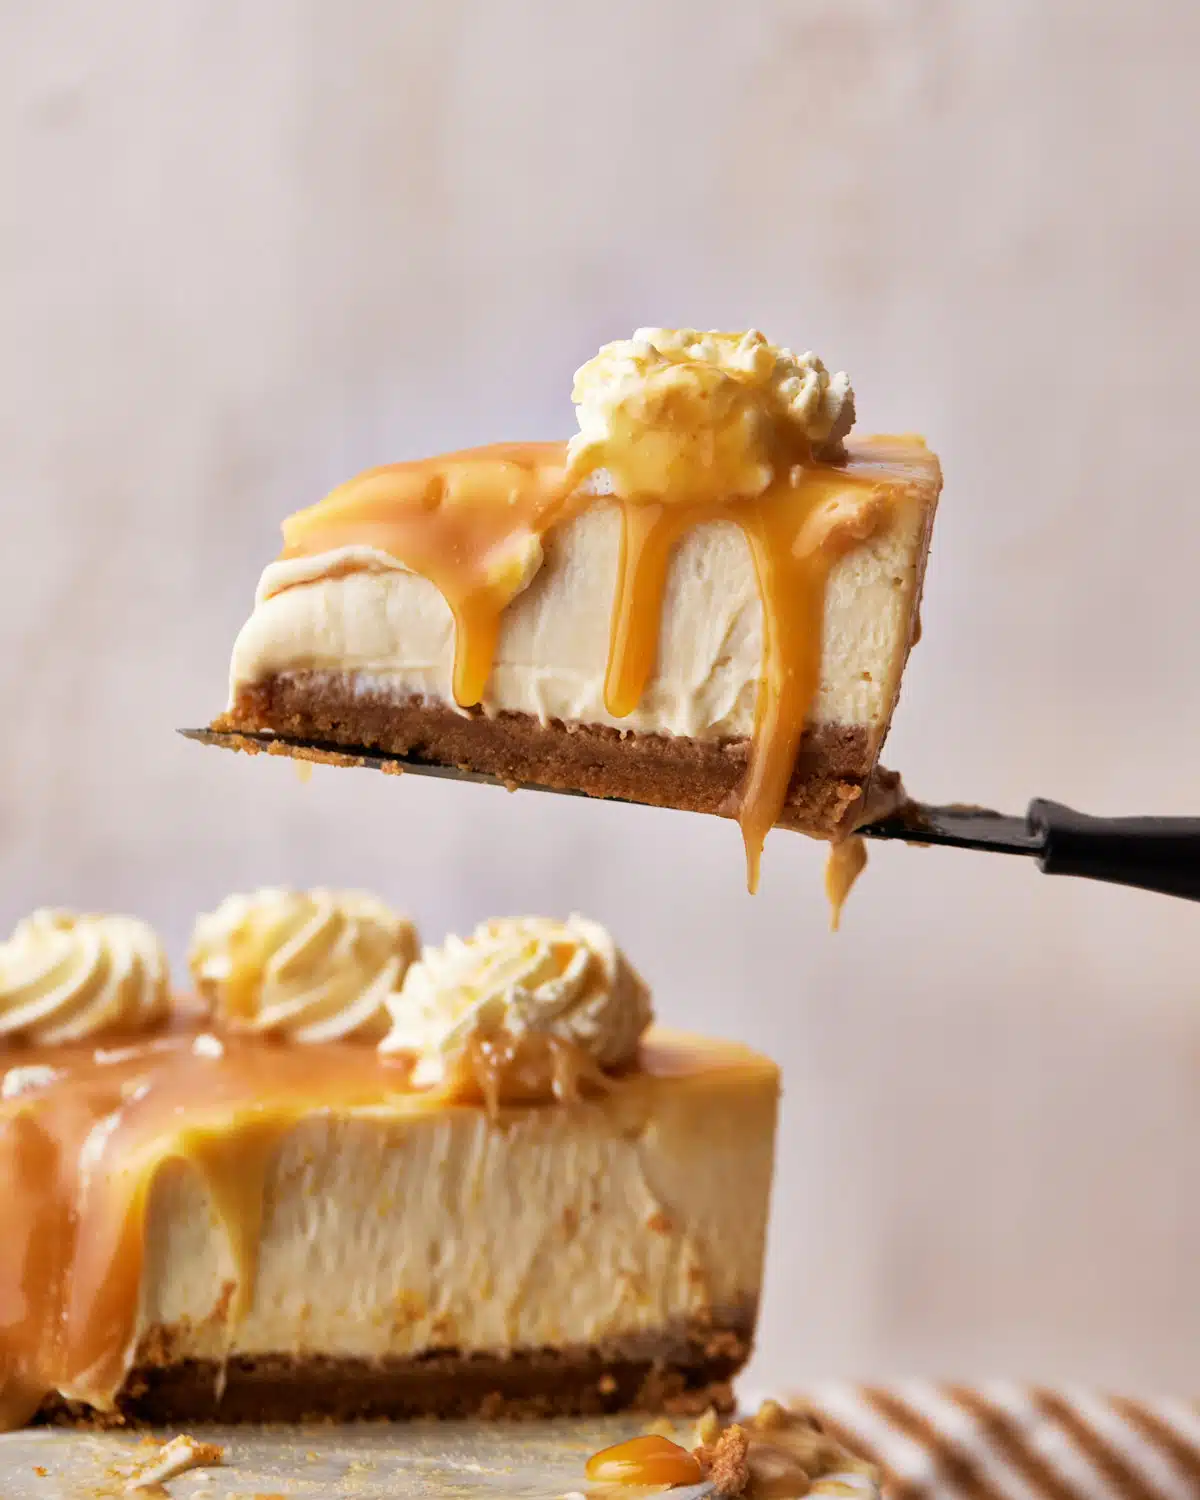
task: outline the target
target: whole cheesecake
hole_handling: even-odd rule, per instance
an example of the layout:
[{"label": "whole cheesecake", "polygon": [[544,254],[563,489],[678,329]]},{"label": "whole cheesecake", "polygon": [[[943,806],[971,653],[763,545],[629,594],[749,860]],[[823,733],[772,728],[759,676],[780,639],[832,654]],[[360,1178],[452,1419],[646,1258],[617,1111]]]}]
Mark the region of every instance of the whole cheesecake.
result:
[{"label": "whole cheesecake", "polygon": [[580,430],[569,443],[504,444],[369,471],[284,523],[284,554],[263,573],[254,610],[234,644],[228,709],[213,728],[389,752],[529,783],[740,818],[753,886],[764,836],[776,822],[836,840],[898,796],[896,779],[876,769],[913,640],[941,473],[936,459],[919,437],[847,438],[855,408],[849,380],[752,332],[740,336],[647,328],[602,350],[575,377]]},{"label": "whole cheesecake", "polygon": [[549,1414],[729,1405],[729,1381],[750,1354],[757,1310],[772,1166],[778,1070],[748,1049],[653,1028],[647,989],[602,928],[581,919],[497,922],[415,959],[412,927],[371,898],[343,893],[270,891],[233,899],[198,923],[191,956],[199,1001],[171,1001],[158,939],[140,922],[38,913],[0,947],[0,1175],[11,1191],[0,1249],[0,1416],[8,1427],[39,1417],[166,1421],[359,1416]]}]

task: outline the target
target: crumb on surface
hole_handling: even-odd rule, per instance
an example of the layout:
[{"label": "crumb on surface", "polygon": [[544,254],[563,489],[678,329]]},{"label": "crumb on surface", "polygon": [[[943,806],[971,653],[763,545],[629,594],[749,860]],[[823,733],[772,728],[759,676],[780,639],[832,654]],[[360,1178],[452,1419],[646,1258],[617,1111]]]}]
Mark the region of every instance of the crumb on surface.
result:
[{"label": "crumb on surface", "polygon": [[674,1422],[669,1417],[657,1417],[648,1423],[644,1429],[646,1435],[660,1436],[669,1439],[675,1439],[677,1429]]},{"label": "crumb on surface", "polygon": [[789,1422],[789,1414],[784,1406],[776,1400],[769,1398],[763,1401],[752,1419],[752,1426],[761,1431],[774,1431],[787,1426]]},{"label": "crumb on surface", "polygon": [[737,1424],[732,1424],[720,1434],[715,1444],[702,1446],[695,1451],[695,1455],[714,1485],[717,1494],[724,1497],[734,1497],[743,1494],[750,1477],[748,1461],[749,1436],[744,1428]]},{"label": "crumb on surface", "polygon": [[715,1445],[720,1435],[721,1429],[720,1418],[715,1407],[710,1406],[704,1411],[695,1424],[694,1435],[694,1444],[698,1447],[709,1447]]},{"label": "crumb on surface", "polygon": [[191,1469],[218,1465],[223,1462],[224,1448],[218,1444],[201,1442],[186,1434],[182,1434],[161,1445],[155,1444],[157,1451],[147,1462],[138,1467],[126,1485],[126,1491],[135,1491],[158,1485]]}]

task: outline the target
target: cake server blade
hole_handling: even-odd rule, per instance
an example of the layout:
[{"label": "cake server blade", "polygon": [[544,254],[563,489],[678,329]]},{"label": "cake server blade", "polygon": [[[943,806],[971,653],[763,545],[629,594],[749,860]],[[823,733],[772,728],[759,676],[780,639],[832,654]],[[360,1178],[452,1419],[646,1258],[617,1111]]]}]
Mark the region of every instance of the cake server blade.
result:
[{"label": "cake server blade", "polygon": [[[1119,818],[1092,817],[1047,799],[1034,799],[1023,818],[968,804],[933,805],[911,802],[895,814],[858,828],[855,832],[869,838],[1033,857],[1044,873],[1067,874],[1200,900],[1200,818],[1137,817]],[[392,775],[411,774],[582,797],[588,793],[527,782],[510,782],[494,775],[383,751],[265,733],[247,733],[185,728],[177,731],[187,739],[232,750],[279,755],[310,762],[373,768]]]}]

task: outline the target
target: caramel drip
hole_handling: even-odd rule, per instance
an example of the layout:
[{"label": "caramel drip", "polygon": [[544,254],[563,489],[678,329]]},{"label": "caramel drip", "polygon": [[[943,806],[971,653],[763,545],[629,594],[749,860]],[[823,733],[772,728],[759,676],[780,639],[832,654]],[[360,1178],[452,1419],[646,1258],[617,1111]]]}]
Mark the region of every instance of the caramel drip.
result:
[{"label": "caramel drip", "polygon": [[762,495],[716,499],[673,495],[663,500],[637,492],[635,464],[617,496],[589,496],[579,488],[589,475],[568,469],[565,444],[501,445],[370,471],[284,523],[285,558],[317,556],[350,546],[376,548],[437,585],[455,618],[454,697],[464,709],[480,703],[491,672],[504,610],[527,583],[546,533],[590,503],[614,504],[622,511],[622,540],[605,683],[605,707],[617,719],[636,709],[655,670],[666,585],[673,550],[686,531],[702,522],[729,522],[741,527],[751,549],[763,611],[763,657],[751,758],[738,814],[746,849],[749,888],[756,889],[763,841],[783,810],[805,727],[820,681],[825,590],[831,569],[846,552],[869,538],[888,518],[897,469],[885,461],[803,462],[782,468]]},{"label": "caramel drip", "polygon": [[0,1104],[0,1178],[8,1187],[4,1234],[0,1236],[0,1430],[28,1420],[47,1392],[57,1389],[100,1402],[120,1385],[135,1330],[146,1214],[157,1171],[172,1158],[186,1161],[200,1174],[228,1240],[238,1279],[229,1315],[234,1324],[251,1302],[266,1167],[282,1133],[319,1104],[347,1109],[384,1102],[414,1109],[430,1106],[405,1088],[406,1074],[368,1049],[347,1043],[303,1048],[226,1037],[222,1058],[198,1058],[191,1050],[194,1033],[181,1034],[106,1052],[81,1046],[23,1050],[6,1058],[13,1067],[50,1067],[54,1080]]},{"label": "caramel drip", "polygon": [[703,1480],[704,1473],[700,1463],[688,1450],[660,1435],[648,1434],[599,1451],[587,1461],[585,1473],[593,1481],[635,1486],[665,1485],[674,1486],[694,1484]]},{"label": "caramel drip", "polygon": [[702,519],[687,508],[646,500],[623,503],[620,561],[613,609],[605,687],[605,706],[615,718],[626,717],[636,709],[655,670],[664,594],[672,552],[685,531]]},{"label": "caramel drip", "polygon": [[324,501],[284,522],[284,559],[355,546],[381,550],[435,585],[446,600],[455,619],[454,697],[461,707],[475,706],[482,698],[492,666],[503,611],[528,581],[530,552],[562,512],[567,498],[565,445],[552,443],[496,444],[440,458],[373,469],[336,489]]},{"label": "caramel drip", "polygon": [[832,845],[827,861],[825,877],[826,893],[830,908],[830,925],[832,931],[839,931],[842,910],[854,884],[866,866],[868,858],[866,842],[863,838],[853,835]]},{"label": "caramel drip", "polygon": [[546,1033],[528,1033],[518,1036],[502,1031],[491,1035],[472,1037],[452,1072],[445,1089],[448,1098],[483,1103],[493,1118],[506,1106],[553,1101],[570,1104],[586,1097],[595,1098],[610,1091],[617,1081],[605,1072],[580,1048]]},{"label": "caramel drip", "polygon": [[[229,1337],[253,1302],[266,1181],[285,1132],[315,1112],[385,1111],[400,1116],[473,1106],[485,1096],[494,1114],[511,1107],[557,1107],[556,1098],[606,1097],[611,1082],[557,1045],[515,1053],[513,1075],[504,1073],[504,1057],[490,1056],[487,1087],[418,1090],[411,1085],[411,1058],[381,1056],[373,1047],[344,1042],[298,1045],[239,1034],[221,1037],[221,1055],[197,1055],[193,1025],[162,1036],[106,1050],[77,1045],[0,1052],[0,1069],[27,1070],[27,1090],[0,1102],[0,1179],[6,1194],[0,1238],[0,1431],[24,1424],[55,1389],[103,1407],[121,1386],[136,1337],[147,1215],[160,1169],[177,1160],[199,1175],[228,1245],[235,1272],[234,1293],[226,1312]],[[645,1039],[638,1062],[609,1104],[621,1119],[640,1115],[653,1082],[753,1066],[752,1055],[732,1045],[658,1032]]]}]

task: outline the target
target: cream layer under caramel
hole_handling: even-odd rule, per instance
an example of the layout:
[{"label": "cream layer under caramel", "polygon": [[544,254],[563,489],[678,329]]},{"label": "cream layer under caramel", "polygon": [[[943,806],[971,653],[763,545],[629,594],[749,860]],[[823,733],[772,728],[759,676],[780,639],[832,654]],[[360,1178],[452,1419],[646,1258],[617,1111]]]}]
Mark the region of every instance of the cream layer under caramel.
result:
[{"label": "cream layer under caramel", "polygon": [[373,471],[287,524],[285,556],[263,575],[254,612],[236,641],[231,668],[231,707],[241,690],[280,676],[351,674],[364,693],[484,710],[713,742],[754,741],[741,816],[753,873],[764,832],[777,819],[805,723],[863,727],[873,757],[887,729],[917,618],[925,555],[940,482],[937,460],[919,439],[899,437],[850,442],[845,463],[803,463],[765,495],[720,502],[655,504],[615,498],[603,472],[567,492],[564,449],[558,445],[511,445]]},{"label": "cream layer under caramel", "polygon": [[10,1053],[6,1097],[0,1104],[0,1178],[10,1185],[0,1249],[0,1423],[19,1425],[52,1393],[109,1409],[133,1364],[274,1355],[383,1359],[450,1347],[470,1355],[601,1343],[756,1303],[766,1226],[778,1081],[775,1066],[742,1047],[654,1031],[643,1041],[637,1065],[597,1098],[498,1110],[410,1087],[408,1069],[353,1043],[309,1046],[182,1032],[119,1049],[57,1048]]}]

